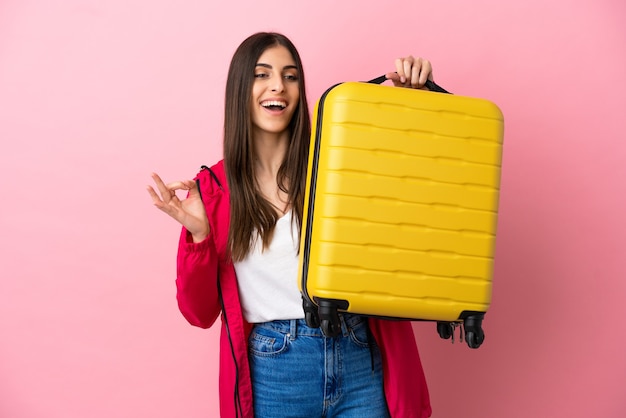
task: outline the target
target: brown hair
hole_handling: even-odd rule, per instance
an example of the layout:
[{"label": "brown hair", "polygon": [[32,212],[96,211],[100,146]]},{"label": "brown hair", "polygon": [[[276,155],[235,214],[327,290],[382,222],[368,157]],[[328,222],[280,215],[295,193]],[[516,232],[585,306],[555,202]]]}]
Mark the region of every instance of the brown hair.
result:
[{"label": "brown hair", "polygon": [[269,245],[277,221],[279,217],[272,205],[263,197],[257,188],[254,167],[254,150],[250,106],[255,69],[258,59],[266,49],[276,46],[284,46],[291,54],[296,64],[299,75],[299,102],[289,126],[291,136],[285,158],[279,169],[277,177],[278,187],[288,195],[288,201],[300,232],[302,222],[308,153],[311,125],[305,91],[305,82],[301,59],[293,43],[283,35],[276,33],[267,33],[263,32],[254,34],[243,41],[234,54],[229,69],[226,87],[224,127],[224,162],[230,193],[230,223],[228,239],[228,247],[234,261],[241,261],[249,252],[253,235],[258,231],[265,247]]}]

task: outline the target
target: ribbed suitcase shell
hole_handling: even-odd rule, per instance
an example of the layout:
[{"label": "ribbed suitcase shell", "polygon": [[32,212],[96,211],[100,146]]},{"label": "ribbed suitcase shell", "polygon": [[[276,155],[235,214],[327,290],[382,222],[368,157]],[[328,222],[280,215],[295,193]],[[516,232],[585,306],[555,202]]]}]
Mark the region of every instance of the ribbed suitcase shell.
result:
[{"label": "ribbed suitcase shell", "polygon": [[329,89],[315,106],[309,162],[300,258],[300,288],[305,298],[316,302],[322,299],[348,301],[341,311],[378,316],[455,322],[466,312],[486,312],[490,304],[500,177],[503,129],[503,115],[496,105],[487,100],[418,90],[347,81]]}]

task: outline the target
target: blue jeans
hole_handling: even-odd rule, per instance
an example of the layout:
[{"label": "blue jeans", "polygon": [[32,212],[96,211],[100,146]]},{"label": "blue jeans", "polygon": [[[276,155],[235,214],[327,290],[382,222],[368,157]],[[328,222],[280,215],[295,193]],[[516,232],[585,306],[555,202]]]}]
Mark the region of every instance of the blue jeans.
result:
[{"label": "blue jeans", "polygon": [[281,320],[255,325],[249,339],[249,353],[255,413],[256,418],[305,418],[312,417],[373,418],[384,418],[389,416],[383,389],[382,364],[379,350],[369,333],[366,319],[357,315],[341,314],[341,334],[333,338],[324,337],[320,329],[308,327],[304,320]]}]

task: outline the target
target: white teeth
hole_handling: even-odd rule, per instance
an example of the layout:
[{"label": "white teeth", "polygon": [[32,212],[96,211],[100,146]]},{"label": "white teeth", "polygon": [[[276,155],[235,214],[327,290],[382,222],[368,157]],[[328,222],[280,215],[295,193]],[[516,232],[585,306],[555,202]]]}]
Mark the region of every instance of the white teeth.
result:
[{"label": "white teeth", "polygon": [[266,101],[261,103],[261,105],[264,107],[270,107],[275,106],[279,107],[284,108],[286,107],[286,103],[281,101]]}]

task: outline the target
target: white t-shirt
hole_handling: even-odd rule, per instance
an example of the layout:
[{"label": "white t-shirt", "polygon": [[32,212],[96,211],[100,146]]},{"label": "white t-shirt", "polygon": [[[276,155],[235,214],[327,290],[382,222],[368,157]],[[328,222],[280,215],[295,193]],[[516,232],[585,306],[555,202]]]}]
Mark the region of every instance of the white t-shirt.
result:
[{"label": "white t-shirt", "polygon": [[297,251],[299,238],[297,225],[293,221],[291,209],[277,221],[272,240],[268,248],[263,251],[263,244],[260,237],[254,240],[252,249],[244,260],[233,263],[237,276],[242,308],[245,319],[250,323],[256,323],[279,320],[304,318],[301,295],[297,284],[298,255]]}]

